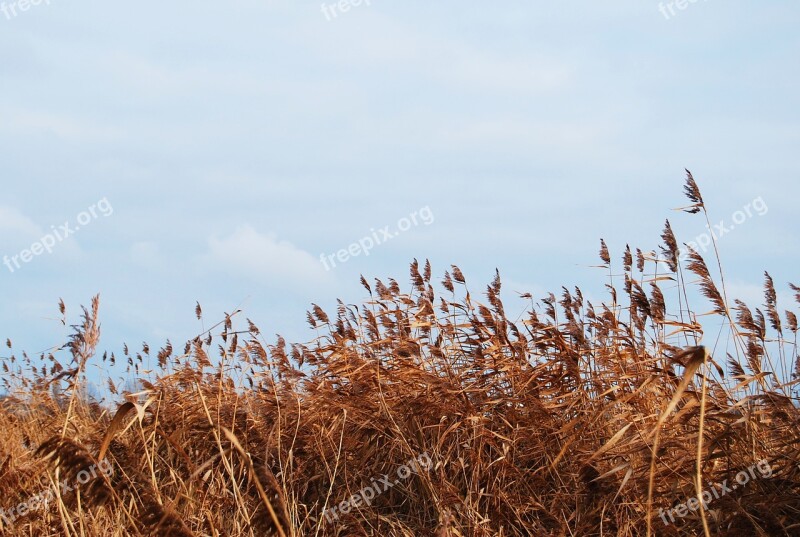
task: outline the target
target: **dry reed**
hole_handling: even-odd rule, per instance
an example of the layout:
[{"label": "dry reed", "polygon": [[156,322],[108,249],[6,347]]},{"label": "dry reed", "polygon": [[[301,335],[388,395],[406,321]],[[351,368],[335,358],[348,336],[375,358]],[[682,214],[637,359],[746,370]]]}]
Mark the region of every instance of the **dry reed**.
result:
[{"label": "dry reed", "polygon": [[[794,390],[800,368],[796,344],[797,316],[790,310],[781,315],[773,280],[766,274],[764,313],[739,301],[728,302],[723,280],[717,283],[703,257],[693,250],[681,267],[678,242],[667,221],[660,253],[626,249],[617,268],[604,241],[599,257],[609,275],[609,301],[592,305],[577,287],[533,301],[524,318],[510,319],[504,311],[499,273],[479,298],[456,265],[445,271],[437,297],[430,264],[411,263],[409,291],[394,280],[361,281],[370,298],[358,306],[340,302],[333,315],[314,304],[306,319],[318,336],[306,344],[267,343],[256,326],[235,312],[176,352],[168,341],[157,354],[158,371],[143,379],[141,393],[125,393],[114,409],[89,401],[81,388],[100,337],[96,296],[64,348],[71,359],[65,366],[58,352],[37,358],[9,356],[3,363],[8,393],[0,411],[0,486],[4,493],[1,535],[335,536],[477,536],[800,535],[798,408]],[[666,524],[663,513],[760,461],[767,461],[772,472]],[[712,303],[712,315],[727,322],[735,349],[732,355],[698,346],[704,334],[700,318],[686,304],[695,289]],[[110,462],[113,476],[100,476],[25,513],[9,510],[61,482],[71,482],[100,459]],[[431,467],[397,479],[368,502],[347,500],[423,453],[430,457]],[[706,212],[698,186],[689,173],[686,188],[690,213]],[[130,370],[135,371],[151,351],[146,344],[136,356],[123,349]]]}]

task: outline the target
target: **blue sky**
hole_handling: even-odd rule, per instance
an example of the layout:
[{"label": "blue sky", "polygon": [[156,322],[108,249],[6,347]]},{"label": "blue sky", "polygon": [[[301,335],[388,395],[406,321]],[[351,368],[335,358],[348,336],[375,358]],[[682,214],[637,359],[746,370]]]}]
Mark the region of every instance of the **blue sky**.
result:
[{"label": "blue sky", "polygon": [[[732,294],[756,300],[767,268],[786,299],[786,281],[797,281],[796,205],[799,189],[800,3],[700,0],[666,18],[655,1],[583,2],[508,1],[501,4],[370,0],[331,17],[332,2],[287,1],[80,3],[52,0],[22,9],[10,0],[0,14],[0,181],[0,256],[17,256],[66,222],[85,221],[72,235],[12,270],[0,265],[0,334],[32,353],[62,342],[68,331],[58,323],[57,300],[62,296],[74,321],[78,306],[100,292],[104,349],[113,350],[145,340],[155,347],[169,337],[177,345],[201,331],[192,309],[199,300],[209,322],[240,306],[266,334],[280,333],[290,340],[310,340],[304,314],[312,301],[329,308],[337,297],[354,304],[365,298],[357,277],[394,277],[405,284],[410,260],[430,258],[437,278],[453,263],[460,266],[475,290],[482,289],[498,267],[509,291],[543,293],[567,284],[601,291],[605,276],[596,269],[599,238],[604,237],[617,260],[625,244],[656,249],[665,218],[670,218],[680,240],[688,241],[704,231],[702,219],[671,210],[682,205],[683,167],[694,172],[715,220],[731,220],[735,212],[759,198],[769,211],[749,217],[719,241]],[[393,230],[416,211],[418,221],[389,241],[326,270],[320,260],[388,226]],[[510,295],[509,313],[525,308]],[[418,217],[424,209],[433,215],[429,224]]]}]

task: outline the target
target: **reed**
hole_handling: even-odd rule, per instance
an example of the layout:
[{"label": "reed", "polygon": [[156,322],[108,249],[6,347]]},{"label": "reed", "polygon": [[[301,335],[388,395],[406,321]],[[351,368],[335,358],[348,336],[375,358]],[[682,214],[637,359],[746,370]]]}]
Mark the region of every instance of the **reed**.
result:
[{"label": "reed", "polygon": [[[370,298],[357,306],[340,302],[334,313],[314,305],[306,318],[316,336],[307,343],[267,342],[255,325],[236,311],[177,351],[168,342],[156,353],[157,370],[143,377],[140,393],[119,393],[118,406],[99,405],[83,396],[87,363],[117,357],[95,354],[99,338],[99,299],[95,297],[62,351],[37,357],[11,355],[3,360],[7,392],[0,411],[1,535],[338,536],[439,536],[696,535],[757,536],[800,535],[800,415],[794,390],[799,369],[796,313],[780,310],[772,277],[766,274],[763,310],[728,298],[717,255],[713,266],[693,250],[682,263],[677,239],[667,221],[659,253],[626,248],[618,265],[603,241],[599,258],[609,275],[608,300],[592,305],[577,287],[543,297],[521,296],[531,307],[523,317],[511,319],[506,315],[499,274],[482,290],[470,287],[460,269],[453,265],[436,282],[430,263],[412,262],[406,291],[396,280],[360,280]],[[714,320],[728,323],[732,353],[702,346],[704,330]],[[706,208],[694,177],[687,175],[688,212],[705,214]],[[703,494],[725,481],[729,486],[750,467],[748,482],[710,500]],[[134,374],[151,353],[146,343],[138,354],[123,353]],[[44,490],[53,490],[52,500],[21,511],[16,507]],[[82,481],[81,473],[106,460],[113,472]],[[701,295],[711,303],[711,314],[701,315],[688,304]],[[707,501],[707,509],[684,509],[694,499]],[[431,462],[425,467],[407,464],[423,455]],[[757,462],[770,473],[753,474]],[[63,495],[61,482],[76,485]]]}]

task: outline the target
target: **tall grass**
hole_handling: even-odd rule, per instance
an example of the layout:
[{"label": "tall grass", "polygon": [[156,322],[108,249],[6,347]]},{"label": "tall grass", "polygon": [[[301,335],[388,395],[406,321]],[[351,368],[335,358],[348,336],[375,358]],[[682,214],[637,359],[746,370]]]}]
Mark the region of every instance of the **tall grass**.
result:
[{"label": "tall grass", "polygon": [[[235,312],[176,352],[169,343],[156,353],[157,371],[143,377],[140,393],[122,393],[113,408],[85,398],[86,364],[116,357],[97,357],[99,300],[94,298],[62,352],[37,358],[9,356],[3,363],[8,393],[0,411],[0,481],[3,535],[481,536],[800,535],[798,408],[792,392],[797,381],[796,314],[780,313],[772,279],[766,275],[764,310],[728,298],[718,263],[710,269],[698,251],[681,264],[678,243],[667,221],[660,253],[626,249],[617,265],[603,241],[599,257],[609,276],[607,301],[592,305],[576,287],[531,302],[525,317],[511,319],[505,314],[499,275],[483,290],[470,287],[456,265],[434,282],[430,263],[412,262],[407,291],[394,279],[361,282],[371,298],[356,306],[342,303],[330,314],[315,305],[306,318],[317,336],[306,344],[267,343],[255,325]],[[771,471],[673,521],[663,514],[761,461],[766,461]],[[714,319],[725,321],[734,348],[729,355],[703,343],[703,327]],[[386,476],[393,484],[367,501],[347,500]],[[45,490],[53,491],[45,502],[11,518],[7,512]],[[689,212],[706,212],[699,189],[688,175]],[[704,317],[688,306],[695,289],[711,302],[712,313]],[[59,484],[80,482],[100,461],[109,461],[113,474],[96,474],[70,491]],[[398,469],[423,453],[432,463],[398,479]],[[148,345],[138,354],[124,353],[133,370],[151,355]]]}]

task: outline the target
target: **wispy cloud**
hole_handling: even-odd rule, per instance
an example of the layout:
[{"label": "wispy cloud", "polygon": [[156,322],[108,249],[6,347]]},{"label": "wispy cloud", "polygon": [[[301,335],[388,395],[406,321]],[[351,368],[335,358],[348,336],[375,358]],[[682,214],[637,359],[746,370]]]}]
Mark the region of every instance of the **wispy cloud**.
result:
[{"label": "wispy cloud", "polygon": [[209,238],[207,258],[213,269],[248,278],[261,283],[279,286],[289,284],[307,287],[320,287],[331,281],[331,277],[324,271],[316,257],[287,241],[278,239],[275,233],[261,233],[249,225],[242,225],[230,234],[225,236],[213,236]]},{"label": "wispy cloud", "polygon": [[26,239],[39,237],[43,233],[40,227],[18,210],[12,207],[4,206],[0,206],[0,234],[7,236],[20,235]]}]

